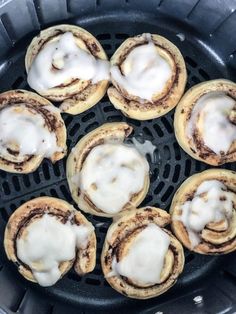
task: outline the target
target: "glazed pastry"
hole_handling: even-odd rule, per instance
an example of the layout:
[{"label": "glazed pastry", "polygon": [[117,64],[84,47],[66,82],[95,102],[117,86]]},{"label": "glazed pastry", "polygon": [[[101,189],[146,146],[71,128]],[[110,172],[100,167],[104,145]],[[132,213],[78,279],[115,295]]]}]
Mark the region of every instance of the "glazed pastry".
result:
[{"label": "glazed pastry", "polygon": [[72,150],[67,161],[67,177],[71,193],[74,200],[78,205],[81,210],[98,216],[111,217],[125,210],[139,205],[146,196],[149,186],[149,166],[147,160],[133,147],[124,144],[123,141],[132,133],[132,127],[125,123],[107,123],[84,136]]},{"label": "glazed pastry", "polygon": [[223,169],[211,169],[198,174],[193,175],[182,184],[176,193],[173,199],[170,211],[172,218],[172,230],[185,247],[198,253],[205,254],[225,254],[236,250],[236,172]]},{"label": "glazed pastry", "polygon": [[34,93],[22,90],[13,90],[0,94],[0,169],[10,172],[17,173],[28,173],[34,171],[40,164],[44,158],[49,158],[53,163],[63,158],[67,152],[66,141],[66,130],[64,122],[60,115],[60,111],[47,100],[40,96]]},{"label": "glazed pastry", "polygon": [[78,114],[88,109],[97,103],[103,96],[107,89],[109,81],[109,63],[105,52],[95,37],[85,30],[77,26],[69,25],[57,25],[41,31],[39,35],[33,39],[27,51],[25,59],[25,64],[28,75],[28,82],[31,87],[43,96],[51,100],[62,102],[60,109],[64,112],[72,114]]},{"label": "glazed pastry", "polygon": [[146,120],[156,118],[165,114],[175,107],[184,92],[187,77],[185,63],[183,58],[178,48],[165,38],[158,35],[144,34],[126,40],[117,50],[111,58],[111,79],[113,86],[108,89],[108,95],[110,100],[116,108],[122,111],[127,116],[139,120]]},{"label": "glazed pastry", "polygon": [[50,286],[54,284],[74,266],[75,271],[81,276],[93,270],[95,266],[96,256],[96,239],[93,226],[80,212],[75,210],[72,205],[60,199],[49,197],[40,197],[27,202],[21,206],[13,213],[8,222],[5,231],[4,245],[8,259],[14,262],[18,268],[18,270],[25,278],[42,286]]},{"label": "glazed pastry", "polygon": [[173,236],[171,232],[164,228],[170,221],[170,216],[166,211],[152,207],[144,207],[130,212],[123,215],[109,227],[104,244],[101,258],[102,268],[106,279],[111,286],[119,292],[129,297],[139,299],[146,299],[158,296],[166,291],[174,285],[184,266],[184,257],[183,248],[179,241]]},{"label": "glazed pastry", "polygon": [[236,161],[236,84],[228,80],[220,79],[201,83],[191,88],[182,98],[176,109],[174,121],[175,134],[178,142],[183,149],[191,156],[196,159],[211,165],[220,165],[229,162]]}]

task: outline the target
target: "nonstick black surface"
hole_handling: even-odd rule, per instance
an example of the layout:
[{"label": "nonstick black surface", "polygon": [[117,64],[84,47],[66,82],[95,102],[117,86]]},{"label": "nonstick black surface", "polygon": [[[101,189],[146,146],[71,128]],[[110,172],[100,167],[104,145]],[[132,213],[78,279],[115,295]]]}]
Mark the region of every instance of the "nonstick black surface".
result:
[{"label": "nonstick black surface", "polygon": [[[200,82],[211,79],[222,78],[236,80],[236,16],[234,12],[236,1],[227,0],[223,1],[169,0],[160,1],[126,0],[119,1],[105,0],[68,1],[64,0],[51,1],[13,0],[0,2],[0,87],[1,91],[19,88],[28,89],[24,64],[24,58],[27,47],[33,37],[40,29],[63,22],[79,25],[94,34],[110,57],[123,41],[130,36],[147,32],[163,35],[176,44],[185,58],[188,74],[187,89]],[[96,269],[91,273],[81,278],[71,271],[53,287],[45,289],[28,282],[19,275],[15,266],[7,261],[3,247],[3,235],[6,222],[13,211],[24,202],[36,197],[46,195],[62,198],[75,205],[70,195],[65,174],[66,157],[54,165],[45,159],[38,170],[28,175],[17,175],[0,171],[0,313],[46,314],[101,313],[159,313],[232,313],[236,311],[236,255],[232,254],[222,257],[203,256],[186,251],[186,265],[183,273],[174,287],[162,296],[154,299],[143,301],[129,299],[112,290],[103,277],[100,262],[100,255],[105,235],[111,220],[87,215],[90,221],[95,225],[98,244]],[[160,118],[144,122],[136,121],[125,117],[111,105],[105,96],[95,107],[77,116],[63,115],[67,128],[69,151],[85,134],[106,122],[125,121],[134,127],[134,135],[151,141],[157,148],[155,152],[155,163],[150,162],[151,174],[151,185],[147,196],[142,205],[152,205],[168,210],[175,191],[184,180],[194,173],[206,170],[208,166],[189,157],[178,145],[174,136],[173,125],[174,110]],[[236,163],[226,165],[225,168],[236,170]],[[199,304],[194,299],[197,295],[203,298]],[[177,34],[184,35],[185,39],[181,41]]]}]

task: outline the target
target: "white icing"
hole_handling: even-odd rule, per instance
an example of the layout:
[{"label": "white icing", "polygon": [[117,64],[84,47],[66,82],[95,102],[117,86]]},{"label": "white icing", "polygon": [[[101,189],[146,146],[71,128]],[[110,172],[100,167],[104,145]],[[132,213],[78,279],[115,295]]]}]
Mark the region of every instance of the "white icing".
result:
[{"label": "white icing", "polygon": [[145,156],[148,155],[150,156],[152,162],[154,163],[155,161],[154,151],[156,150],[156,147],[151,141],[147,140],[146,140],[142,143],[140,142],[135,138],[133,136],[132,141],[135,147],[141,154]]},{"label": "white icing", "polygon": [[204,144],[217,154],[219,154],[222,152],[227,153],[231,145],[236,139],[236,126],[230,122],[229,117],[230,111],[234,109],[235,103],[234,99],[233,99],[222,92],[209,92],[199,98],[194,107],[192,111],[191,117],[187,126],[187,136],[191,139],[197,122],[200,116],[203,118],[202,133]]},{"label": "white icing", "polygon": [[88,155],[83,165],[79,178],[81,192],[86,193],[97,208],[107,213],[117,213],[129,202],[132,195],[142,190],[147,175],[149,170],[149,166],[147,161],[135,148],[120,144],[113,144],[112,143],[99,145],[93,148]]},{"label": "white icing", "polygon": [[[109,62],[105,60],[97,59],[90,53],[78,47],[72,32],[67,32],[60,36],[59,40],[55,42],[49,42],[43,47],[35,58],[29,70],[28,77],[28,82],[30,86],[38,92],[47,90],[65,83],[69,81],[77,79],[86,80],[92,80],[93,85],[94,84],[102,80],[109,80]],[[52,67],[55,66],[58,70]]]},{"label": "white icing", "polygon": [[[50,157],[56,152],[61,152],[62,148],[57,146],[57,140],[55,132],[50,132],[45,124],[45,121],[41,115],[35,111],[27,110],[27,107],[23,104],[19,106],[10,106],[5,108],[0,111],[0,151],[3,155],[7,153],[7,147],[12,144],[17,146],[19,150],[19,155],[41,155],[45,157]],[[49,107],[45,107],[49,112],[52,108],[48,106]],[[55,108],[51,111],[54,112]]]},{"label": "white icing", "polygon": [[185,35],[183,33],[179,33],[175,35],[181,40],[179,41],[183,42],[185,39]]},{"label": "white icing", "polygon": [[127,254],[117,263],[116,260],[112,265],[112,273],[107,276],[114,276],[117,274],[124,276],[141,285],[156,284],[160,282],[161,274],[164,264],[165,257],[169,247],[170,242],[170,238],[168,234],[163,231],[160,227],[154,224],[149,224],[145,229],[140,232],[131,244]]},{"label": "white icing", "polygon": [[27,226],[22,236],[16,241],[17,249],[17,255],[20,260],[30,267],[35,278],[41,286],[50,286],[56,283],[61,277],[59,266],[61,262],[69,261],[75,259],[76,249],[85,249],[87,246],[89,236],[93,230],[93,226],[81,225],[72,225],[70,221],[65,224],[61,223],[58,219],[46,213],[41,219],[36,220]]},{"label": "white icing", "polygon": [[192,200],[184,203],[181,207],[182,213],[179,219],[182,221],[187,230],[190,240],[192,247],[194,247],[199,244],[201,240],[199,234],[204,228],[208,223],[214,222],[218,222],[222,220],[228,221],[232,216],[233,210],[233,204],[236,200],[234,193],[226,190],[226,186],[221,182],[217,180],[208,180],[210,181],[205,181],[200,184],[197,189]]},{"label": "white icing", "polygon": [[164,89],[167,83],[171,78],[172,74],[172,70],[170,65],[164,58],[160,56],[155,45],[151,40],[146,44],[144,44],[133,49],[128,55],[124,61],[122,65],[123,73],[120,71],[119,67],[115,65],[111,67],[111,76],[115,82],[130,94],[141,98],[147,100],[151,101],[154,94],[161,93]]}]

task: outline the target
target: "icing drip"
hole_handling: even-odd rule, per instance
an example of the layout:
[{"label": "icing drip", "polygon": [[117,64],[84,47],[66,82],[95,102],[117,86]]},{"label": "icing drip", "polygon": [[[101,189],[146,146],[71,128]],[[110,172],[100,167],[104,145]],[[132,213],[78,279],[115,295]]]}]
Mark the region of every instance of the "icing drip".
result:
[{"label": "icing drip", "polygon": [[35,58],[28,73],[28,82],[31,87],[37,91],[45,91],[51,88],[56,87],[76,79],[87,80],[92,80],[92,83],[95,84],[100,81],[109,79],[109,62],[105,60],[97,59],[90,53],[78,47],[72,32],[67,32],[61,35],[59,40],[55,42],[49,42],[43,47]]},{"label": "icing drip", "polygon": [[111,66],[111,76],[114,80],[119,85],[130,94],[141,98],[147,100],[152,101],[153,94],[161,93],[164,89],[167,83],[171,78],[172,74],[172,70],[170,65],[164,58],[160,56],[154,43],[151,41],[150,34],[145,34],[145,36],[149,35],[149,42],[133,49],[128,55],[124,61],[122,65],[122,74],[118,66]]},{"label": "icing drip", "polygon": [[200,128],[205,145],[217,154],[221,154],[222,152],[226,154],[230,148],[232,144],[236,139],[236,127],[229,119],[230,112],[232,111],[235,106],[235,101],[224,93],[220,92],[209,92],[209,93],[200,97],[194,106],[189,122],[187,126],[187,137],[192,138],[195,129],[200,123]]},{"label": "icing drip", "polygon": [[[62,148],[57,146],[57,140],[56,136],[54,132],[50,132],[45,124],[45,121],[41,115],[32,109],[28,110],[24,104],[19,105],[11,106],[5,108],[0,111],[0,151],[2,155],[7,154],[7,148],[13,146],[19,151],[19,155],[21,156],[29,154],[30,155],[40,155],[46,157],[50,157],[56,152],[61,152]],[[50,112],[51,108],[47,105],[46,109]],[[54,112],[54,107],[51,111]]]},{"label": "icing drip", "polygon": [[147,175],[149,170],[149,166],[147,161],[135,148],[120,144],[114,144],[110,143],[100,145],[93,148],[88,155],[84,163],[79,176],[74,176],[73,180],[75,183],[78,179],[81,192],[87,194],[96,207],[107,213],[117,213],[129,202],[132,195],[142,190]]},{"label": "icing drip", "polygon": [[142,143],[138,140],[136,138],[132,138],[132,141],[135,147],[141,154],[145,156],[147,155],[151,156],[150,157],[153,164],[155,161],[155,157],[154,153],[157,147],[153,144],[152,143],[151,141],[147,140],[146,140]]},{"label": "icing drip", "polygon": [[70,221],[64,224],[54,217],[46,214],[43,217],[29,224],[24,230],[21,236],[16,243],[17,251],[17,255],[20,260],[29,266],[37,282],[42,286],[50,286],[56,283],[61,278],[61,273],[59,266],[61,262],[70,261],[74,259],[76,254],[76,249],[85,249],[87,246],[89,236],[94,229],[92,226],[82,225],[72,225]]},{"label": "icing drip", "polygon": [[113,260],[112,267],[112,272],[107,276],[109,277],[114,276],[118,274],[124,276],[141,285],[151,284],[155,284],[160,283],[161,273],[163,269],[165,257],[169,247],[170,241],[169,235],[163,231],[160,227],[156,225],[151,223],[145,229],[140,232],[131,244],[127,254],[117,263],[116,259]]},{"label": "icing drip", "polygon": [[183,42],[185,39],[185,35],[183,33],[179,33],[175,35],[181,40],[179,41]]},{"label": "icing drip", "polygon": [[205,181],[200,184],[197,189],[192,200],[186,202],[181,206],[182,212],[181,216],[179,218],[183,223],[187,230],[192,247],[197,246],[201,241],[200,235],[199,235],[206,225],[210,223],[217,222],[224,220],[228,221],[232,217],[233,209],[233,202],[236,202],[235,194],[226,190],[226,186],[218,180],[208,180],[210,181]]}]

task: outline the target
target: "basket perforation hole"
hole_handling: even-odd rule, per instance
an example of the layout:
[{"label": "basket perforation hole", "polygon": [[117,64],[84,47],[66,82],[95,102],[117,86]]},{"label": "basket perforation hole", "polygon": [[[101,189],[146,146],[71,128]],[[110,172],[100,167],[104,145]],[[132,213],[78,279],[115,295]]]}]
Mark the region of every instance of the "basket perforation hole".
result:
[{"label": "basket perforation hole", "polygon": [[82,119],[82,122],[86,122],[94,118],[95,117],[95,113],[94,112],[90,112],[87,114],[83,117],[82,117],[81,121]]},{"label": "basket perforation hole", "polygon": [[100,280],[88,277],[88,278],[85,279],[85,283],[90,284],[88,285],[99,286],[100,284]]},{"label": "basket perforation hole", "polygon": [[29,177],[30,176],[26,175],[21,176],[23,177],[23,181],[25,186],[28,187],[30,187],[30,182]]},{"label": "basket perforation hole", "polygon": [[102,33],[104,34],[99,34],[95,37],[100,41],[101,40],[102,41],[103,40],[107,40],[111,39],[111,34],[107,33]]},{"label": "basket perforation hole", "polygon": [[65,198],[66,199],[71,202],[72,202],[72,198],[71,195],[68,190],[66,186],[64,185],[62,185],[61,184],[60,189],[62,193]]},{"label": "basket perforation hole", "polygon": [[41,180],[40,179],[39,172],[38,171],[34,171],[33,174],[33,178],[36,184],[39,184]]},{"label": "basket perforation hole", "polygon": [[158,168],[155,168],[151,174],[150,178],[150,182],[152,183],[156,181],[159,171]]},{"label": "basket perforation hole", "polygon": [[11,212],[14,212],[15,211],[17,207],[16,204],[10,204],[10,208]]},{"label": "basket perforation hole", "polygon": [[21,187],[20,186],[19,180],[17,176],[13,176],[12,178],[12,182],[14,187],[16,191],[20,191]]},{"label": "basket perforation hole", "polygon": [[59,162],[56,162],[53,166],[53,171],[56,177],[60,177],[61,173],[60,170],[60,166]]},{"label": "basket perforation hole", "polygon": [[78,123],[74,124],[74,125],[69,132],[69,134],[70,136],[74,136],[79,129],[80,128],[80,124]]},{"label": "basket perforation hole", "polygon": [[123,121],[123,117],[121,115],[117,115],[117,114],[113,116],[109,116],[107,119],[108,122],[118,122]]},{"label": "basket perforation hole", "polygon": [[155,194],[159,194],[162,190],[163,189],[165,184],[163,183],[165,182],[160,182],[156,188],[155,188],[154,192]]},{"label": "basket perforation hole", "polygon": [[152,202],[153,198],[153,196],[151,195],[147,195],[144,200],[144,204],[148,205],[148,204]]},{"label": "basket perforation hole", "polygon": [[109,105],[110,106],[105,106],[103,109],[104,112],[114,112],[115,111],[114,107]]},{"label": "basket perforation hole", "polygon": [[161,120],[163,124],[168,132],[168,133],[172,134],[170,133],[173,133],[173,126],[171,126],[171,125],[167,119],[165,118],[167,117],[161,117]]},{"label": "basket perforation hole", "polygon": [[179,145],[178,145],[176,141],[173,145],[175,154],[175,158],[176,160],[180,160],[181,158],[181,153]]},{"label": "basket perforation hole", "polygon": [[171,154],[169,146],[165,145],[163,148],[163,149],[164,160],[168,160],[167,161],[171,159]]},{"label": "basket perforation hole", "polygon": [[10,195],[11,193],[11,192],[8,182],[4,181],[2,184],[3,191],[5,195]]},{"label": "basket perforation hole", "polygon": [[[100,101],[101,103],[105,103],[109,102],[109,98],[108,98],[107,94],[105,95],[104,96]],[[115,111],[115,110],[113,106],[109,106],[113,108],[113,111]]]},{"label": "basket perforation hole", "polygon": [[100,268],[96,268],[93,270],[93,274],[98,275],[96,276],[101,276],[103,274],[101,269]]},{"label": "basket perforation hole", "polygon": [[124,40],[128,38],[129,36],[129,34],[125,33],[117,33],[116,35],[115,33],[115,38]]},{"label": "basket perforation hole", "polygon": [[191,57],[187,56],[185,58],[186,63],[192,67],[195,68],[197,67],[197,64]]},{"label": "basket perforation hole", "polygon": [[49,166],[47,162],[44,162],[42,165],[43,173],[46,180],[49,180],[50,178],[50,173]]},{"label": "basket perforation hole", "polygon": [[19,88],[24,81],[24,77],[21,76],[19,77],[13,82],[12,87],[14,89],[15,89]]},{"label": "basket perforation hole", "polygon": [[85,128],[85,132],[87,133],[91,131],[100,125],[99,124],[99,123],[95,121],[95,122],[92,123]]},{"label": "basket perforation hole", "polygon": [[6,210],[4,209],[6,208],[0,208],[0,214],[3,220],[3,221],[7,222],[9,218],[9,216]]},{"label": "basket perforation hole", "polygon": [[112,45],[111,44],[103,43],[103,45],[102,45],[105,50],[111,50],[112,49]]},{"label": "basket perforation hole", "polygon": [[178,163],[176,166],[175,164],[175,168],[172,180],[174,183],[178,182],[180,175],[180,171],[181,167]]},{"label": "basket perforation hole", "polygon": [[70,115],[66,115],[64,119],[66,126],[67,126],[72,122],[73,118],[74,117]]},{"label": "basket perforation hole", "polygon": [[210,76],[207,74],[209,73],[207,73],[202,69],[200,68],[198,71],[201,76],[206,80],[210,80]]},{"label": "basket perforation hole", "polygon": [[137,127],[140,127],[141,126],[141,122],[137,120],[132,120],[134,119],[127,118],[127,123],[133,125]]},{"label": "basket perforation hole", "polygon": [[153,138],[153,134],[152,133],[147,127],[143,127],[143,133],[149,137]]},{"label": "basket perforation hole", "polygon": [[166,180],[169,176],[170,171],[171,167],[170,164],[166,164],[164,168],[163,176]]},{"label": "basket perforation hole", "polygon": [[50,189],[50,193],[52,197],[54,197],[58,198],[59,197],[57,191],[54,189]]},{"label": "basket perforation hole", "polygon": [[190,174],[191,170],[191,160],[189,159],[188,158],[185,162],[185,169],[184,174],[187,178]]},{"label": "basket perforation hole", "polygon": [[74,281],[81,281],[82,278],[76,273],[71,271],[71,273],[70,271],[67,275],[67,278]]},{"label": "basket perforation hole", "polygon": [[200,83],[201,81],[197,76],[193,75],[191,78],[191,81],[196,84]]},{"label": "basket perforation hole", "polygon": [[174,187],[173,186],[169,186],[166,191],[163,195],[161,199],[162,202],[166,202],[168,199],[169,198],[170,198],[174,190]]},{"label": "basket perforation hole", "polygon": [[158,124],[155,124],[153,125],[154,129],[159,137],[163,137],[164,135],[164,133],[161,128]]},{"label": "basket perforation hole", "polygon": [[[25,200],[23,199],[20,200],[20,205],[23,205],[25,202]],[[34,196],[31,196],[30,199],[34,199]],[[16,207],[17,209],[17,206]]]}]

